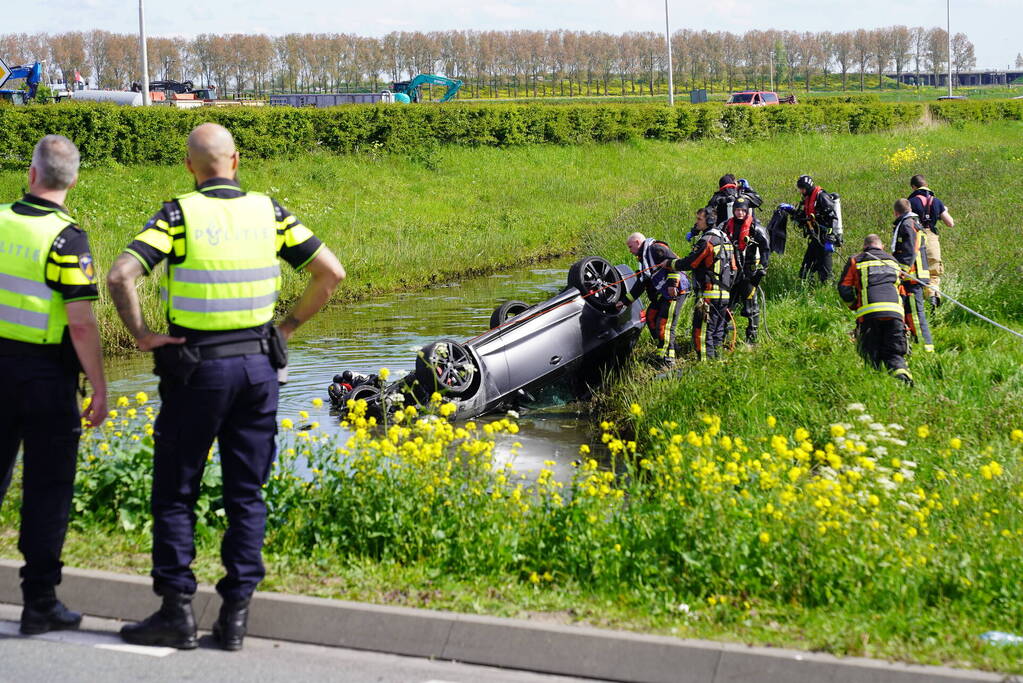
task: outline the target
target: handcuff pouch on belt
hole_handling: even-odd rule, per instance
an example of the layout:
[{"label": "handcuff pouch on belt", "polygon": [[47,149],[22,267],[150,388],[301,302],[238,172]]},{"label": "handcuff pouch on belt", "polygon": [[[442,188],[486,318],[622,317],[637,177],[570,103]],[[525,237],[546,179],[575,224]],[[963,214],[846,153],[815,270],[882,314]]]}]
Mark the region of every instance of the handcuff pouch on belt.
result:
[{"label": "handcuff pouch on belt", "polygon": [[189,379],[201,363],[202,359],[198,347],[182,344],[168,344],[157,348],[153,350],[154,362],[154,373],[164,379],[175,379],[186,385]]},{"label": "handcuff pouch on belt", "polygon": [[288,355],[287,342],[281,334],[276,326],[270,326],[268,341],[268,353],[271,366],[275,369],[285,368],[288,364]]}]

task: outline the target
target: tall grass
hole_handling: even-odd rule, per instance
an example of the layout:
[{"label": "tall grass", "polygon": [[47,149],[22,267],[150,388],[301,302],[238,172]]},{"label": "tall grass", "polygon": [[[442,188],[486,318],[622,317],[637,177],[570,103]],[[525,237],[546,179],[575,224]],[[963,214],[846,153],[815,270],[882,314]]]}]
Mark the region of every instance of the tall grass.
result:
[{"label": "tall grass", "polygon": [[[963,225],[948,237],[983,234],[993,222],[1012,222],[1010,203],[990,202],[988,187],[1012,187],[1011,170],[1018,154],[1004,140],[1020,134],[1018,123],[960,130],[940,129],[855,136],[789,136],[739,145],[717,142],[672,144],[648,142],[582,147],[532,147],[502,150],[437,147],[405,157],[380,154],[339,157],[320,153],[294,160],[242,162],[241,177],[244,186],[271,193],[327,242],[350,271],[335,300],[339,303],[394,289],[416,288],[458,275],[481,273],[578,250],[630,258],[622,245],[623,231],[637,228],[678,243],[691,223],[691,214],[715,189],[718,176],[729,170],[751,179],[770,203],[794,199],[793,178],[808,171],[829,189],[842,194],[850,234],[883,229],[889,220],[886,205],[907,188],[908,175],[924,169]],[[101,275],[163,201],[192,188],[184,168],[143,166],[83,169],[80,184],[69,194],[68,207],[88,232]],[[1005,279],[985,277],[985,287],[1004,315],[1021,312]],[[115,347],[128,345],[104,290],[99,308],[106,341]],[[894,151],[909,144],[932,156],[911,168],[891,169],[886,160]],[[23,172],[1,172],[0,197],[15,198],[27,185]],[[282,292],[283,306],[300,294],[305,278],[287,271]],[[149,320],[157,322],[155,276],[142,287]],[[772,271],[770,294],[792,285],[792,272],[782,267]],[[989,262],[981,249],[968,265],[988,272]],[[958,292],[957,278],[948,282]]]}]

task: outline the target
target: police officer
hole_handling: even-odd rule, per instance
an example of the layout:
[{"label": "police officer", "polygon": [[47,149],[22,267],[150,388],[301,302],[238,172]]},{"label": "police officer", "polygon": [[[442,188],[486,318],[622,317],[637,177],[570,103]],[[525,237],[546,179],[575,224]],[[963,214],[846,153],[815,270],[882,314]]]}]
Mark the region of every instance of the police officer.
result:
[{"label": "police officer", "polygon": [[916,214],[911,211],[909,199],[898,199],[893,206],[895,217],[891,247],[891,253],[901,265],[904,275],[902,289],[906,323],[914,341],[923,340],[925,352],[934,352],[933,341],[926,314],[924,302],[924,292],[929,280],[928,256],[922,227]]},{"label": "police officer", "polygon": [[932,306],[936,307],[940,305],[940,277],[943,273],[938,223],[942,223],[949,228],[954,227],[955,223],[946,206],[927,186],[927,182],[923,175],[913,175],[910,181],[912,191],[908,198],[910,202],[911,210],[918,216],[924,232],[924,240],[927,252],[930,281],[928,289]]},{"label": "police officer", "polygon": [[724,226],[724,231],[733,244],[739,267],[736,279],[730,292],[729,310],[734,311],[739,310],[747,320],[745,339],[748,344],[756,344],[760,317],[760,304],[757,298],[757,288],[766,274],[770,256],[770,245],[767,232],[758,220],[754,217],[752,207],[746,197],[739,197],[733,204],[733,215]]},{"label": "police officer", "polygon": [[659,265],[665,261],[674,260],[677,256],[665,242],[646,237],[642,233],[634,232],[627,239],[627,245],[630,251],[640,262],[640,272],[623,303],[628,305],[630,299],[635,300],[646,290],[650,301],[645,318],[647,326],[657,345],[656,360],[659,365],[668,366],[674,364],[677,354],[677,331],[680,313],[688,292],[688,281],[683,274],[668,271]]},{"label": "police officer", "polygon": [[840,246],[841,237],[836,231],[838,219],[835,203],[830,194],[817,185],[809,175],[801,175],[796,184],[802,195],[800,203],[794,210],[794,218],[801,227],[808,242],[800,270],[800,278],[805,279],[812,274],[816,273],[821,283],[829,281],[832,274],[832,255],[836,246]]},{"label": "police officer", "polygon": [[[289,336],[324,305],[345,273],[333,254],[292,215],[267,195],[242,190],[237,181],[238,155],[231,134],[218,124],[204,123],[190,133],[185,165],[196,181],[196,189],[164,204],[117,260],[107,280],[120,317],[143,351],[154,351],[162,404],[154,431],[153,528],[153,590],[162,597],[162,607],[147,619],[124,627],[121,636],[130,643],[192,649],[198,644],[191,602],[197,582],[189,566],[194,558],[194,506],[208,453],[215,437],[219,443],[228,526],[221,549],[227,575],[215,586],[223,601],[213,632],[222,649],[240,650],[245,633],[249,600],[265,573],[261,556],[266,512],[261,490],[274,460],[278,382],[274,368],[284,365],[276,341]],[[135,287],[136,280],[166,258],[169,266],[161,284],[170,335],[156,334],[145,325]],[[271,324],[280,281],[279,258],[313,276],[297,304],[277,328]]]},{"label": "police officer", "polygon": [[[697,296],[693,320],[693,341],[698,359],[704,360],[718,357],[720,348],[723,343],[729,314],[728,303],[737,268],[733,245],[723,231],[716,227],[707,225],[687,257],[666,260],[661,266],[672,271],[693,270],[693,294]],[[698,217],[698,224],[707,224]]]},{"label": "police officer", "polygon": [[913,381],[904,356],[908,351],[899,283],[901,276],[901,267],[894,257],[883,250],[881,239],[873,233],[865,238],[862,252],[848,259],[838,284],[838,291],[841,298],[857,316],[857,344],[860,355],[875,368],[880,368],[882,364],[898,379],[912,386]]},{"label": "police officer", "polygon": [[[20,629],[23,634],[37,634],[56,629],[75,629],[81,622],[81,614],[69,610],[56,598],[55,587],[61,582],[61,554],[69,518],[82,418],[94,427],[101,424],[108,411],[98,326],[91,305],[98,297],[95,268],[86,236],[62,204],[77,180],[80,154],[72,141],[60,135],[47,135],[36,144],[28,174],[29,191],[21,200],[0,206],[0,392],[6,401],[0,417],[0,503],[4,497],[19,446],[23,444],[22,512],[19,547],[26,561],[21,571],[23,602]],[[87,408],[79,415],[75,394],[79,373],[83,368],[94,392]]]}]

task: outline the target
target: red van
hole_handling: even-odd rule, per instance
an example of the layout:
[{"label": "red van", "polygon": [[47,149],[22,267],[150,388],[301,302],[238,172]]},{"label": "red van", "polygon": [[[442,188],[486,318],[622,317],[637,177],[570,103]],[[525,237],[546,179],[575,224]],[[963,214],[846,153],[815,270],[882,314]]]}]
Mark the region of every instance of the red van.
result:
[{"label": "red van", "polygon": [[781,103],[779,97],[776,92],[766,91],[744,91],[732,94],[726,104],[732,105],[733,104],[751,106],[757,106],[776,105]]}]

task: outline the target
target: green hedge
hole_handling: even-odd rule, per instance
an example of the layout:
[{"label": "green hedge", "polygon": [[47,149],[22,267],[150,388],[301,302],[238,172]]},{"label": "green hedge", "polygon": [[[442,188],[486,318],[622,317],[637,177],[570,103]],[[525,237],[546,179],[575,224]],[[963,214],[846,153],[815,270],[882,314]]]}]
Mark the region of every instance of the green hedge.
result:
[{"label": "green hedge", "polygon": [[814,96],[798,97],[798,102],[805,104],[818,106],[838,104],[869,104],[878,103],[882,100],[879,95],[875,93],[864,93],[860,94],[855,94],[828,96]]},{"label": "green hedge", "polygon": [[953,124],[963,124],[969,122],[987,122],[999,120],[1023,120],[1023,100],[978,100],[972,101],[948,100],[929,104],[932,116]]},{"label": "green hedge", "polygon": [[177,163],[184,155],[187,132],[202,121],[214,121],[229,127],[246,157],[294,156],[318,147],[340,154],[375,149],[400,153],[437,143],[470,146],[504,146],[534,144],[578,144],[616,142],[643,138],[676,141],[721,137],[736,140],[766,137],[785,132],[872,132],[919,121],[923,112],[920,104],[832,104],[819,106],[729,107],[719,104],[677,107],[651,104],[625,105],[548,106],[531,104],[485,105],[351,106],[323,109],[225,107],[181,110],[160,107],[132,108],[101,104],[68,103],[59,105],[0,108],[0,167],[19,168],[28,162],[34,142],[47,133],[63,133],[78,144],[85,164]]}]

